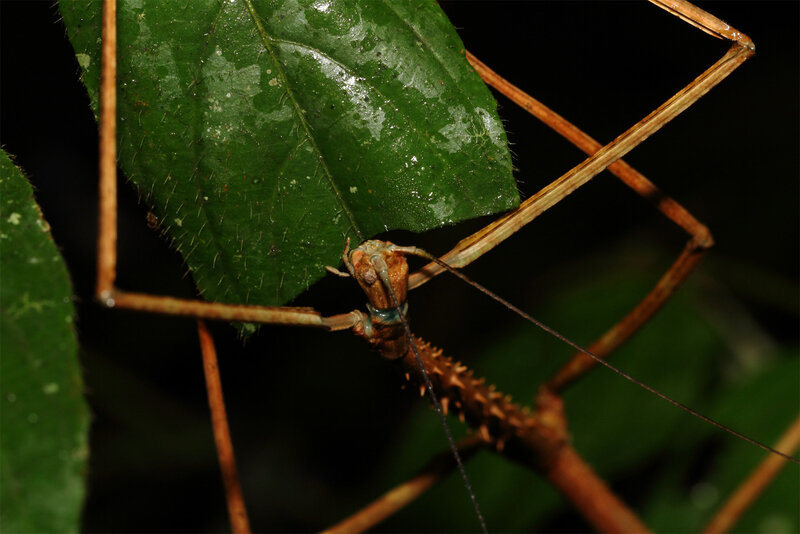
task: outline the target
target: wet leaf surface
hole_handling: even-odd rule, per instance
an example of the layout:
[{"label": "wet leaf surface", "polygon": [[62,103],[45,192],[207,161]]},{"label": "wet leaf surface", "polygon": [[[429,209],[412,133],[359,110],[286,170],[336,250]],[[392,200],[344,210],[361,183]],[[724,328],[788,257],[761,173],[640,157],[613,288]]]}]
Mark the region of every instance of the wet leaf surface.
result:
[{"label": "wet leaf surface", "polygon": [[[358,242],[389,229],[421,231],[513,207],[518,201],[505,134],[491,94],[464,59],[461,40],[435,2],[191,2],[186,4],[121,1],[118,10],[119,45],[118,60],[120,166],[159,215],[163,228],[182,253],[201,291],[208,299],[275,305],[291,299],[324,274],[324,266],[337,264],[347,236]],[[62,1],[61,11],[96,109],[99,78],[99,3]]]}]

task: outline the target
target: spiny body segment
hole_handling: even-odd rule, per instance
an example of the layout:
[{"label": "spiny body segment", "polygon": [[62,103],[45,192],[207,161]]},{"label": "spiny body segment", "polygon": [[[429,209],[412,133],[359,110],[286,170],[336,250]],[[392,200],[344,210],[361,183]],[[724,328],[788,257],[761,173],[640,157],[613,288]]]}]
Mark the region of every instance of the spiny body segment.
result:
[{"label": "spiny body segment", "polygon": [[[480,436],[498,450],[524,463],[535,466],[540,464],[531,451],[555,450],[568,441],[560,400],[543,392],[539,394],[537,411],[533,412],[528,408],[513,402],[511,397],[498,391],[494,385],[487,385],[485,379],[475,377],[474,372],[462,364],[443,354],[441,350],[415,336],[414,341],[444,411],[453,413],[479,432]],[[422,376],[411,349],[398,361],[408,381],[420,385],[421,394],[425,393]]]}]

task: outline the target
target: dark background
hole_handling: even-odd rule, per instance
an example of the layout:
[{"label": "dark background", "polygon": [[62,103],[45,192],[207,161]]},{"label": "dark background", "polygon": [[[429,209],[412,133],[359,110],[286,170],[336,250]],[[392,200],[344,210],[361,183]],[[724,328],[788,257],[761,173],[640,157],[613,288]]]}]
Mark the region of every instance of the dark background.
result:
[{"label": "dark background", "polygon": [[[216,466],[192,321],[98,309],[92,301],[96,228],[96,129],[78,73],[78,66],[52,2],[0,2],[1,101],[0,142],[30,177],[56,241],[64,253],[75,286],[86,386],[93,413],[88,499],[83,525],[86,531],[190,531],[226,529],[224,503]],[[625,158],[710,227],[717,242],[702,266],[705,273],[721,283],[772,340],[796,347],[798,250],[798,27],[799,3],[798,2],[705,2],[701,6],[752,36],[758,53],[709,95]],[[317,497],[320,484],[346,489],[360,484],[393,435],[393,423],[411,409],[408,395],[398,395],[395,377],[357,341],[339,334],[335,354],[325,356],[331,337],[292,329],[265,329],[242,347],[231,327],[215,325],[232,425],[246,490],[260,501],[279,500],[278,510],[250,512],[257,529],[269,524],[280,530],[318,529],[334,518],[320,501],[304,512],[301,504]],[[440,2],[472,53],[602,142],[615,138],[722,55],[727,46],[643,3],[521,2]],[[580,264],[629,242],[644,243],[668,257],[677,255],[687,237],[605,173],[473,269],[471,274],[504,295],[558,292],[560,266]],[[119,287],[191,298],[195,292],[180,260],[145,223],[147,211],[129,188],[121,190]],[[584,159],[581,154],[499,96],[500,111],[508,129],[523,194],[528,196]],[[415,311],[415,323],[455,353],[468,358],[473,343],[459,332],[489,332],[495,323],[482,300],[465,297],[455,306],[445,304],[465,290],[444,281],[441,290],[427,289],[421,298],[443,304]],[[310,459],[299,472],[272,465],[272,476],[291,478],[284,492],[296,493],[297,508],[259,490],[258,467],[276,457],[291,456],[293,446]],[[297,301],[331,314],[360,306],[361,297],[337,280],[325,280]],[[477,226],[469,223],[420,237],[399,233],[391,236],[396,242],[414,242],[441,254]],[[511,264],[521,274],[496,276]]]}]

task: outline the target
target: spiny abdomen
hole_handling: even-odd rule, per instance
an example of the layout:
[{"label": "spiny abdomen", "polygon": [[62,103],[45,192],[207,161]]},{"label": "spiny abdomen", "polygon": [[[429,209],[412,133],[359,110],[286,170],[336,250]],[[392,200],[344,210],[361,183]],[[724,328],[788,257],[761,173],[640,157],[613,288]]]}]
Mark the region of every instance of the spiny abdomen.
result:
[{"label": "spiny abdomen", "polygon": [[[527,463],[539,464],[531,454],[533,449],[541,451],[542,447],[548,448],[547,441],[552,446],[567,439],[566,431],[550,425],[537,413],[512,401],[511,397],[498,392],[494,385],[486,385],[484,379],[475,377],[472,370],[446,356],[438,349],[417,337],[413,338],[432,385],[445,413],[452,412],[480,433],[483,439],[492,444],[500,451],[508,453]],[[413,351],[409,349],[399,362],[408,380],[419,386],[421,394],[425,394],[425,382]]]}]

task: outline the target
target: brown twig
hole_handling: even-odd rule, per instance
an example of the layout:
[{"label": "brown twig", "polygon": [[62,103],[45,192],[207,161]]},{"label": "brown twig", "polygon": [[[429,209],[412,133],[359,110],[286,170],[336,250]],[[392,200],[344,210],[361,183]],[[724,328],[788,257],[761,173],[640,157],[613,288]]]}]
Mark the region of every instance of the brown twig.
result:
[{"label": "brown twig", "polygon": [[[773,454],[769,454],[728,499],[702,531],[706,533],[721,533],[726,532],[737,522],[740,517],[757,499],[786,463],[786,459]],[[790,426],[773,448],[792,456],[800,445],[800,416]]]},{"label": "brown twig", "polygon": [[[324,534],[346,534],[363,532],[370,529],[406,506],[422,495],[435,484],[453,471],[456,465],[451,451],[447,450],[436,455],[429,462],[417,475],[390,490],[368,505],[337,524],[325,530]],[[486,444],[483,438],[476,434],[458,442],[458,449],[465,460]]]},{"label": "brown twig", "polygon": [[197,320],[198,332],[203,360],[203,367],[205,376],[213,430],[216,447],[225,490],[232,531],[236,534],[250,534],[249,523],[237,472],[233,447],[230,435],[221,383],[218,369],[216,352],[212,338],[203,321]]}]

